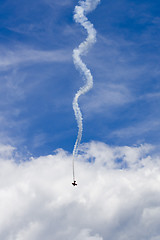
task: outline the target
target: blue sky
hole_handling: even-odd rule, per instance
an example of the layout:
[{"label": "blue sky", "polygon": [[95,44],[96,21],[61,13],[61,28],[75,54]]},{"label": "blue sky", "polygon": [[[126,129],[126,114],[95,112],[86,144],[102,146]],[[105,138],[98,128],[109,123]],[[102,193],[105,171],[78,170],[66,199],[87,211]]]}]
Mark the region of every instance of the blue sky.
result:
[{"label": "blue sky", "polygon": [[[72,52],[87,36],[85,30],[73,21],[73,13],[77,0],[60,0],[1,0],[0,19],[0,158],[0,239],[7,240],[104,240],[108,239],[113,240],[160,240],[160,223],[160,148],[160,113],[159,109],[160,99],[160,10],[160,2],[148,0],[135,1],[123,0],[108,1],[102,0],[95,10],[87,16],[97,31],[97,42],[83,59],[92,73],[94,80],[94,88],[80,99],[80,106],[82,110],[84,129],[80,153],[75,160],[77,187],[72,187],[72,151],[77,135],[77,125],[72,107],[73,98],[76,92],[83,84],[83,80],[73,64]],[[96,0],[85,0],[94,4]]]},{"label": "blue sky", "polygon": [[[62,1],[41,0],[37,1],[12,1],[6,0],[1,2],[0,17],[0,52],[1,56],[0,69],[1,92],[0,97],[0,129],[1,143],[9,143],[23,151],[27,151],[36,156],[50,153],[57,148],[61,148],[72,151],[77,132],[77,128],[72,107],[72,100],[76,91],[83,83],[79,74],[75,69],[72,60],[72,50],[87,37],[84,29],[73,22],[73,12],[76,2],[68,0]],[[147,143],[159,145],[160,128],[159,119],[160,86],[159,82],[160,74],[159,66],[160,58],[160,45],[159,41],[160,33],[160,24],[159,1],[137,1],[118,0],[114,1],[102,1],[95,11],[88,15],[89,19],[94,25],[97,31],[97,42],[83,59],[90,69],[94,78],[94,88],[86,95],[80,98],[80,103],[84,120],[84,129],[82,142],[88,142],[92,140],[97,140],[113,145],[129,145]]]}]

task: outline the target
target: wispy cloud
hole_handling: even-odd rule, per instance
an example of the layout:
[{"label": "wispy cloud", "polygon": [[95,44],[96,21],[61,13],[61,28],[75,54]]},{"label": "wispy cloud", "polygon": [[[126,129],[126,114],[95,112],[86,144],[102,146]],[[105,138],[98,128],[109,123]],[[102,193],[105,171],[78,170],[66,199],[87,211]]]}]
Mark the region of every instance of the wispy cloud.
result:
[{"label": "wispy cloud", "polygon": [[41,0],[43,1],[53,7],[53,6],[58,5],[62,7],[65,6],[63,7],[70,6],[72,3],[72,1],[70,0],[58,1],[60,0],[51,1],[53,0]]},{"label": "wispy cloud", "polygon": [[87,113],[87,117],[90,116],[92,116],[98,113],[102,113],[102,112],[109,116],[111,114],[107,111],[109,110],[125,105],[133,100],[133,98],[128,88],[121,84],[114,84],[96,83],[94,87],[94,89],[90,96],[83,97],[82,101],[82,107],[85,112],[86,115]]},{"label": "wispy cloud", "polygon": [[114,131],[110,134],[113,136],[117,136],[119,138],[131,138],[137,136],[141,137],[140,138],[145,134],[151,131],[155,131],[159,129],[160,129],[160,125],[159,118],[157,119],[156,120],[154,116],[152,119],[147,119],[144,121],[138,122],[136,123],[131,126]]},{"label": "wispy cloud", "polygon": [[66,62],[71,60],[71,55],[70,51],[66,50],[60,50],[48,51],[36,50],[23,47],[21,48],[19,48],[11,50],[7,49],[2,49],[1,47],[0,56],[0,69],[4,70],[3,69],[8,67],[12,67],[15,65],[20,65],[25,63],[29,64],[41,62]]}]

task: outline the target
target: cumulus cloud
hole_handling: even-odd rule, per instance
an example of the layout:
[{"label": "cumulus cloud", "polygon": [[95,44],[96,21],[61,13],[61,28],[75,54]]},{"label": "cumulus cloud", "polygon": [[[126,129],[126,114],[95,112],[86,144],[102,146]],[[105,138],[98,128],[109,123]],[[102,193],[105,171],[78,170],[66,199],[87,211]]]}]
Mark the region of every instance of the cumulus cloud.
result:
[{"label": "cumulus cloud", "polygon": [[81,146],[82,153],[76,161],[76,172],[78,183],[77,187],[71,186],[71,168],[72,156],[60,148],[51,155],[34,158],[24,162],[17,163],[14,152],[16,150],[10,146],[0,146],[0,227],[0,239],[9,240],[69,240],[73,239],[78,240],[104,240],[108,239],[113,240],[126,240],[130,239],[135,240],[155,240],[159,239],[160,235],[159,223],[160,219],[160,177],[159,173],[160,167],[160,160],[159,156],[153,155],[153,146],[147,144],[138,146],[112,147],[100,142],[91,142]]}]

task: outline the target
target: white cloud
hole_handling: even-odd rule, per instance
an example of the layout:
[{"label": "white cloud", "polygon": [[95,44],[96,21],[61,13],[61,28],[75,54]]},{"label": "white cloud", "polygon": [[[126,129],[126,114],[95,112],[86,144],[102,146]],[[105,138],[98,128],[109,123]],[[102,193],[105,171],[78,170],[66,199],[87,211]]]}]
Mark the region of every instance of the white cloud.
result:
[{"label": "white cloud", "polygon": [[69,240],[73,239],[78,240],[100,240],[104,239],[117,240],[126,240],[130,239],[135,240],[155,240],[159,239],[160,235],[159,223],[160,219],[160,177],[159,173],[160,169],[160,161],[159,156],[152,156],[152,146],[148,145],[144,145],[131,147],[126,146],[122,147],[111,147],[99,142],[92,142],[81,146],[83,153],[76,162],[76,172],[78,183],[77,187],[71,186],[71,166],[72,159],[71,155],[61,149],[57,150],[54,154],[37,158],[33,158],[28,161],[17,164],[11,156],[14,149],[9,146],[1,146],[0,149],[0,211],[0,239],[9,240],[60,240],[64,239]]},{"label": "white cloud", "polygon": [[159,119],[155,118],[151,119],[152,115],[153,115],[152,113],[151,117],[149,115],[148,119],[146,119],[143,121],[139,123],[134,124],[131,126],[114,131],[111,134],[111,136],[115,137],[115,136],[119,138],[126,138],[126,139],[131,137],[138,136],[139,136],[148,132],[155,131],[159,131],[160,125]]},{"label": "white cloud", "polygon": [[70,52],[66,50],[62,50],[44,51],[32,49],[29,49],[25,47],[23,47],[19,48],[10,50],[6,49],[0,49],[0,71],[2,68],[2,70],[7,67],[12,67],[18,64],[19,65],[23,63],[27,63],[30,64],[34,62],[65,62],[71,60],[71,54]]},{"label": "white cloud", "polygon": [[83,96],[82,104],[82,108],[85,112],[85,116],[87,113],[87,117],[89,114],[90,116],[96,113],[106,112],[108,116],[110,113],[110,111],[107,111],[115,107],[119,107],[131,102],[132,100],[133,102],[133,97],[130,91],[125,85],[121,84],[112,84],[100,83],[95,85],[94,88],[90,96]]},{"label": "white cloud", "polygon": [[62,7],[70,6],[72,3],[72,1],[70,0],[66,0],[62,1],[56,0],[53,1],[49,0],[44,0],[46,3],[52,7],[55,7],[55,5],[58,5]]},{"label": "white cloud", "polygon": [[78,236],[77,235],[76,240],[83,240],[81,239],[90,240],[102,240],[102,238],[97,235],[93,236],[90,235],[90,230],[86,229],[85,229],[83,230],[82,230]]}]

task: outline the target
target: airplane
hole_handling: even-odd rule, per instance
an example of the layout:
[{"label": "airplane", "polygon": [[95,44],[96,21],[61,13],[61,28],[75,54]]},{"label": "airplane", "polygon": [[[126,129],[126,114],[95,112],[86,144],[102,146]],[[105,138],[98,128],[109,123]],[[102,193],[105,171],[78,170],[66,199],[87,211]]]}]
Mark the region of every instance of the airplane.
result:
[{"label": "airplane", "polygon": [[73,186],[77,186],[77,184],[75,180],[74,181],[72,184]]}]

